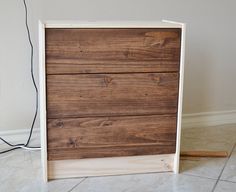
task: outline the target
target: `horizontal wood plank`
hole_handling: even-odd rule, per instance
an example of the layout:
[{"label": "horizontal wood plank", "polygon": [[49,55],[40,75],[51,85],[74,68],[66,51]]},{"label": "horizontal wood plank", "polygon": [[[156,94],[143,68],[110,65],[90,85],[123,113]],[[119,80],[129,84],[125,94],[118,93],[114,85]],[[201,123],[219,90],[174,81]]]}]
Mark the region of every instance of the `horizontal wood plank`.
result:
[{"label": "horizontal wood plank", "polygon": [[144,173],[158,172],[169,171],[173,171],[174,154],[168,154],[166,155],[152,155],[144,156],[122,157],[102,158],[84,159],[66,160],[62,160],[48,161],[48,171],[49,179],[67,178],[78,177],[98,176],[113,175],[125,174]]},{"label": "horizontal wood plank", "polygon": [[96,158],[115,157],[130,156],[147,155],[168,154],[167,151],[171,153],[175,153],[175,150],[172,144],[167,145],[153,144],[147,144],[145,145],[124,146],[121,147],[119,146],[108,147],[90,148],[65,149],[48,149],[48,160],[58,160],[75,159]]},{"label": "horizontal wood plank", "polygon": [[181,29],[46,29],[46,64],[47,74],[62,74],[85,73],[111,73],[134,72],[162,72],[179,71],[181,36]]},{"label": "horizontal wood plank", "polygon": [[164,154],[175,153],[176,131],[176,115],[155,115],[153,116],[141,116],[119,117],[79,118],[57,119],[48,119],[48,156],[49,160],[58,160],[69,159],[88,158],[120,156],[143,155]]},{"label": "horizontal wood plank", "polygon": [[147,114],[177,113],[178,73],[142,73],[138,74],[94,74],[72,75],[47,75],[47,114],[48,118],[79,117],[102,116],[140,115]]}]

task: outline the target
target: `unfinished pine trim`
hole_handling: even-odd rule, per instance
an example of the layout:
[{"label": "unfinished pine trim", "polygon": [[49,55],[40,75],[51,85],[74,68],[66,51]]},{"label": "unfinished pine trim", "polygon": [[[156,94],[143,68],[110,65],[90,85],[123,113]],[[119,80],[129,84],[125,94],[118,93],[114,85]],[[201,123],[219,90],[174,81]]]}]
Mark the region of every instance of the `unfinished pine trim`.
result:
[{"label": "unfinished pine trim", "polygon": [[155,155],[139,156],[108,158],[81,159],[79,160],[65,160],[49,161],[49,168],[48,175],[49,179],[53,179],[68,178],[77,177],[98,176],[102,176],[115,175],[128,174],[154,172],[162,172],[173,171],[174,153],[169,155]]},{"label": "unfinished pine trim", "polygon": [[[44,181],[46,182],[50,179],[91,176],[112,175],[140,173],[171,171],[175,173],[179,172],[180,145],[181,129],[182,106],[183,88],[184,64],[185,40],[185,24],[181,23],[163,20],[163,22],[88,22],[66,21],[57,21],[39,22],[39,65],[40,77],[40,116],[41,138],[41,152],[43,175]],[[45,68],[45,28],[181,28],[182,32],[181,37],[181,58],[180,62],[179,95],[178,101],[177,124],[176,147],[176,154],[158,155],[137,156],[127,157],[97,158],[91,159],[66,160],[48,161],[47,158],[47,130],[46,101]]]},{"label": "unfinished pine trim", "polygon": [[180,169],[179,170],[180,156],[181,134],[182,118],[182,114],[183,96],[183,90],[184,76],[184,72],[185,54],[185,47],[186,29],[186,24],[182,23],[165,20],[162,21],[164,22],[181,25],[182,32],[181,35],[181,52],[180,63],[179,82],[179,89],[178,104],[177,121],[177,125],[176,144],[176,150],[174,162],[174,166],[173,170],[175,174],[179,173]]},{"label": "unfinished pine trim", "polygon": [[46,21],[45,23],[45,27],[48,28],[182,28],[182,23],[166,21],[166,20],[161,21],[157,22],[153,21],[154,22],[146,21],[121,21],[123,22],[115,21],[102,21],[97,22],[91,21],[84,22],[80,21]]},{"label": "unfinished pine trim", "polygon": [[47,127],[46,108],[46,88],[45,69],[45,26],[40,20],[39,23],[39,69],[40,75],[39,75],[40,95],[40,99],[39,97],[40,106],[39,111],[40,109],[40,117],[41,145],[41,157],[42,167],[43,179],[46,183],[48,180],[48,174],[47,167],[48,169],[47,156]]}]

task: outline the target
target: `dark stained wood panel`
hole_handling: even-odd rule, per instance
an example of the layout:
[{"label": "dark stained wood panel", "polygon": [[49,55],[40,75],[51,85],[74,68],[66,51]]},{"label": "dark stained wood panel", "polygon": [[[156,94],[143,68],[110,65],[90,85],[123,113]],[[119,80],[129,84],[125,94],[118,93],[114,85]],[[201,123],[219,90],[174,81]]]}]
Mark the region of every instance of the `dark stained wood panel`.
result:
[{"label": "dark stained wood panel", "polygon": [[112,73],[135,72],[174,72],[179,71],[181,36],[181,29],[101,29],[57,29],[46,29],[46,64],[47,74],[62,74],[85,73]]},{"label": "dark stained wood panel", "polygon": [[151,28],[127,29],[101,29],[57,29],[46,29],[46,80],[47,102],[47,136],[48,160],[57,160],[91,158],[165,154],[175,153],[176,145],[176,130],[178,95],[181,36],[181,29],[155,29]]},{"label": "dark stained wood panel", "polygon": [[64,148],[56,149],[48,149],[48,161],[53,160],[80,159],[93,158],[114,157],[130,156],[147,155],[168,154],[174,154],[175,152],[175,146],[174,148],[171,144],[169,145],[151,144],[147,144],[145,145],[139,145],[129,146],[123,147],[115,146],[112,148],[108,147],[92,148],[88,148],[68,149],[62,149]]},{"label": "dark stained wood panel", "polygon": [[48,119],[48,156],[49,160],[58,160],[69,159],[86,158],[107,157],[140,155],[163,154],[175,153],[176,131],[176,115],[155,115],[151,116],[140,116],[118,117],[105,117],[83,118],[52,119]]},{"label": "dark stained wood panel", "polygon": [[178,73],[147,73],[131,74],[100,74],[66,75],[47,75],[47,114],[48,118],[80,117],[103,116],[117,116],[132,115],[176,113],[177,109],[178,83]]}]

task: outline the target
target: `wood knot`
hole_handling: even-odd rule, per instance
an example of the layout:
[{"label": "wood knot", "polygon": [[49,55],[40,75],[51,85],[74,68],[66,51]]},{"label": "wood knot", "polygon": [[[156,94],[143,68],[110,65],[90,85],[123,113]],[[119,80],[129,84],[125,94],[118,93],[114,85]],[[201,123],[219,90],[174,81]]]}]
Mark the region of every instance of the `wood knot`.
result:
[{"label": "wood knot", "polygon": [[128,58],[130,53],[129,50],[130,49],[126,49],[123,54],[124,54],[125,58]]},{"label": "wood knot", "polygon": [[168,44],[172,42],[176,42],[174,41],[178,40],[179,34],[174,32],[152,32],[154,31],[145,33],[144,45],[152,47],[158,46],[156,47],[164,47]]},{"label": "wood knot", "polygon": [[79,146],[77,138],[69,138],[68,145],[69,146],[75,148]]},{"label": "wood knot", "polygon": [[149,75],[151,76],[152,81],[154,81],[158,86],[161,82],[161,77],[154,74]]},{"label": "wood knot", "polygon": [[59,128],[63,128],[64,127],[64,123],[62,121],[58,121],[56,124],[57,127]]},{"label": "wood knot", "polygon": [[107,86],[111,83],[112,79],[112,78],[108,76],[104,76],[103,80],[105,85],[106,86]]},{"label": "wood knot", "polygon": [[108,121],[103,121],[101,125],[104,126],[110,126],[114,123],[112,121],[106,120]]}]

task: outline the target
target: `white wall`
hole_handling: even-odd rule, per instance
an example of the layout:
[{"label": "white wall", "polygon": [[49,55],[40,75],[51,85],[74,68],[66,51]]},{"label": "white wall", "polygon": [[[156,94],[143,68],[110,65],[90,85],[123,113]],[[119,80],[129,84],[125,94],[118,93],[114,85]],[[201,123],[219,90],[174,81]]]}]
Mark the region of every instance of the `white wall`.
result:
[{"label": "white wall", "polygon": [[[163,19],[175,20],[187,23],[187,35],[186,58],[184,96],[184,113],[193,113],[215,111],[224,111],[236,109],[236,88],[233,86],[236,81],[236,67],[235,63],[236,59],[235,49],[234,45],[236,41],[236,26],[234,20],[236,13],[234,9],[236,6],[235,0],[222,1],[208,0],[203,1],[189,0],[116,0],[99,0],[101,1],[81,0],[28,0],[30,11],[30,26],[33,34],[33,38],[37,53],[37,19],[90,20],[159,20]],[[34,90],[30,79],[29,66],[29,47],[23,21],[24,17],[24,12],[21,0],[0,0],[0,20],[1,24],[0,49],[0,130],[26,128],[30,125],[34,109]],[[36,54],[35,61],[35,65],[38,66]]]},{"label": "white wall", "polygon": [[[32,121],[35,103],[35,95],[33,85],[31,81],[30,70],[30,47],[28,42],[24,19],[25,19],[25,14],[22,0],[0,0],[0,76],[0,131],[12,129],[25,129],[30,127]],[[33,42],[36,48],[35,53],[35,57],[34,59],[36,68],[35,73],[38,80],[37,69],[38,71],[37,54],[37,21],[39,17],[41,9],[35,9],[39,6],[37,0],[31,0],[29,4],[29,10],[30,18],[29,23],[32,34]],[[35,126],[39,127],[38,120]]]}]

